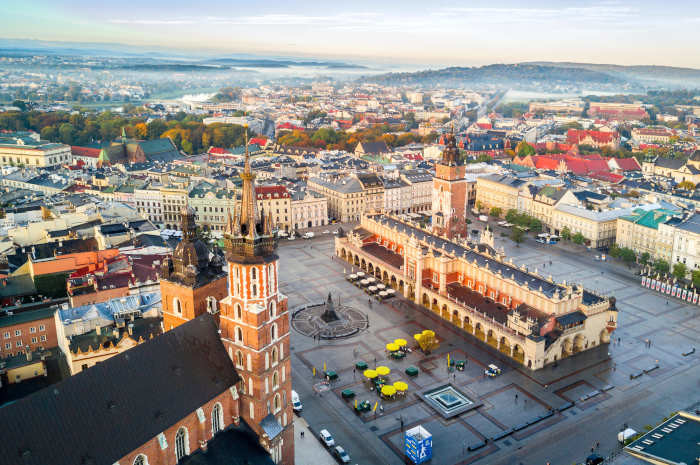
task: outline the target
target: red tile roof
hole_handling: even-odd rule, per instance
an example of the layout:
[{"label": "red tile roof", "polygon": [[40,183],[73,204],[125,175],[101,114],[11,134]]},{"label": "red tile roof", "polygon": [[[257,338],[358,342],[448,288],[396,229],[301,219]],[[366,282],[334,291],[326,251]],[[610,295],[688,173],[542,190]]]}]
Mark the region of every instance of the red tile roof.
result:
[{"label": "red tile roof", "polygon": [[85,157],[98,158],[100,153],[100,149],[96,148],[88,147],[75,146],[71,146],[71,153],[76,156],[81,156]]},{"label": "red tile roof", "polygon": [[263,147],[267,144],[268,140],[266,137],[260,136],[259,137],[255,137],[250,139],[249,141],[249,145],[251,145],[255,144],[261,147]]},{"label": "red tile roof", "polygon": [[285,198],[290,196],[285,186],[275,185],[277,186],[258,186],[255,188],[257,197],[258,199],[269,198]]},{"label": "red tile roof", "polygon": [[589,137],[595,142],[599,144],[608,144],[614,142],[618,137],[617,133],[613,132],[598,131],[592,130],[583,130],[569,129],[567,133],[567,142],[571,144],[577,144]]},{"label": "red tile roof", "polygon": [[638,171],[642,169],[638,161],[635,157],[630,157],[628,158],[616,158],[615,161],[620,168],[625,171],[634,171],[632,170]]},{"label": "red tile roof", "polygon": [[542,156],[533,156],[533,160],[535,165],[535,169],[540,169],[555,170],[559,167],[560,160],[552,157]]},{"label": "red tile roof", "polygon": [[293,124],[288,122],[287,122],[277,125],[277,129],[290,130],[304,130],[304,128]]}]

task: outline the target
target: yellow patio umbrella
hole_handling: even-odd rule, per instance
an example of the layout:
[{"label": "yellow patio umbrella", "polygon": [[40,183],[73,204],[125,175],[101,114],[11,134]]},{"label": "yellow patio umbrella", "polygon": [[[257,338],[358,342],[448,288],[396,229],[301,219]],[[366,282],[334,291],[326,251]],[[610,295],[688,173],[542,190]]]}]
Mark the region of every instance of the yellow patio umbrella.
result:
[{"label": "yellow patio umbrella", "polygon": [[416,341],[420,341],[422,337],[422,334],[420,333],[416,333],[418,334],[414,334],[414,338]]},{"label": "yellow patio umbrella", "polygon": [[397,391],[406,391],[408,388],[408,384],[402,381],[398,381],[394,383],[393,386]]},{"label": "yellow patio umbrella", "polygon": [[386,385],[382,387],[381,392],[383,395],[390,396],[394,395],[396,393],[396,389],[392,386],[390,385]]},{"label": "yellow patio umbrella", "polygon": [[399,350],[399,345],[398,345],[394,343],[389,343],[387,344],[386,345],[386,349],[391,352],[394,352]]},{"label": "yellow patio umbrella", "polygon": [[391,371],[390,368],[389,368],[385,366],[380,366],[376,368],[376,373],[379,375],[384,376],[388,375]]},{"label": "yellow patio umbrella", "polygon": [[377,371],[370,369],[368,369],[364,371],[363,374],[366,378],[372,379],[377,377],[378,375]]},{"label": "yellow patio umbrella", "polygon": [[405,339],[399,338],[394,341],[394,345],[395,344],[400,347],[406,346],[407,345],[407,341]]},{"label": "yellow patio umbrella", "polygon": [[435,335],[434,331],[426,329],[427,330],[422,331],[422,333],[420,334],[424,335],[434,337]]}]

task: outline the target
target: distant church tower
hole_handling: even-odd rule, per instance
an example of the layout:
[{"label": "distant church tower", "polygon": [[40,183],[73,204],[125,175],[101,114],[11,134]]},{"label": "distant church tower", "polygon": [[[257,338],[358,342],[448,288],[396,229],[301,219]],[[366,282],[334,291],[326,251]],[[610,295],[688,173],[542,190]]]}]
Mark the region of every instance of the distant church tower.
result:
[{"label": "distant church tower", "polygon": [[466,167],[460,161],[454,133],[450,132],[447,136],[447,142],[440,161],[435,164],[435,175],[433,179],[432,210],[432,225],[433,233],[446,236],[451,239],[457,236],[467,237],[467,226],[465,222],[467,205],[467,182],[465,178]]},{"label": "distant church tower", "polygon": [[228,295],[226,277],[222,269],[225,261],[221,255],[215,252],[211,258],[209,250],[205,244],[196,237],[195,214],[193,208],[185,206],[181,210],[183,239],[176,247],[172,255],[164,260],[161,266],[160,283],[163,318],[163,328],[165,332],[208,311],[215,315],[218,311],[218,302]]},{"label": "distant church tower", "polygon": [[241,377],[241,415],[258,434],[264,447],[270,452],[274,461],[279,464],[294,465],[293,412],[291,402],[291,376],[289,318],[286,297],[278,291],[278,271],[277,240],[273,232],[272,217],[258,213],[250,161],[246,142],[245,168],[241,176],[243,183],[240,210],[229,216],[224,237],[228,276],[228,296],[221,301],[220,321],[221,337]]}]

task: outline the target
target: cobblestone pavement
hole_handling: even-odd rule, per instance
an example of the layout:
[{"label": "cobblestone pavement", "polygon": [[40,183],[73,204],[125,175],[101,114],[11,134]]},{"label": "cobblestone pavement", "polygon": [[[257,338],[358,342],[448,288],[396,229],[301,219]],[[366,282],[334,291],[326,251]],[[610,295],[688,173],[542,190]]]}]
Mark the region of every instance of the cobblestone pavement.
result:
[{"label": "cobblestone pavement", "polygon": [[[526,242],[517,248],[508,240],[497,237],[497,248],[502,246],[516,262],[561,280],[581,282],[587,287],[617,297],[620,329],[614,334],[616,342],[563,360],[557,365],[532,373],[426,310],[399,298],[369,306],[367,294],[343,279],[351,265],[332,258],[333,236],[324,235],[305,242],[281,242],[281,291],[288,295],[290,307],[324,299],[330,291],[335,299],[369,314],[370,329],[350,339],[317,342],[293,331],[291,338],[293,385],[304,403],[303,417],[313,431],[327,428],[356,464],[404,464],[401,429],[421,424],[434,435],[433,462],[442,465],[474,463],[497,464],[569,464],[582,462],[597,442],[601,443],[597,452],[605,457],[617,451],[616,435],[624,423],[638,430],[677,410],[700,400],[700,356],[683,357],[682,353],[700,344],[700,307],[688,306],[640,287],[638,280],[623,267],[594,261],[592,253]],[[360,373],[353,371],[355,361],[362,360],[374,367],[375,361],[391,367],[390,381],[404,380],[409,386],[408,394],[399,400],[382,402],[383,412],[355,415],[351,401],[342,400],[341,390],[351,388],[359,400],[379,401],[377,395],[369,390]],[[449,382],[484,405],[446,421],[419,398],[415,393]],[[402,361],[387,360],[384,345],[399,336],[411,341],[414,333],[427,328],[435,330],[442,345],[428,357],[415,351]],[[574,400],[575,406],[497,441],[489,439],[503,432]],[[340,375],[328,392],[314,396],[312,386],[322,380],[311,375],[314,367],[319,374],[324,365]],[[448,352],[453,359],[467,359],[467,368],[454,377],[445,370]],[[483,367],[493,362],[504,368],[501,377],[483,379]],[[610,385],[611,389],[581,403],[581,396]],[[633,380],[629,376],[657,363],[660,368]],[[417,378],[409,379],[403,372],[411,364],[421,369]],[[485,446],[471,453],[467,448],[488,439]],[[649,338],[652,342],[650,349],[643,342]]]}]

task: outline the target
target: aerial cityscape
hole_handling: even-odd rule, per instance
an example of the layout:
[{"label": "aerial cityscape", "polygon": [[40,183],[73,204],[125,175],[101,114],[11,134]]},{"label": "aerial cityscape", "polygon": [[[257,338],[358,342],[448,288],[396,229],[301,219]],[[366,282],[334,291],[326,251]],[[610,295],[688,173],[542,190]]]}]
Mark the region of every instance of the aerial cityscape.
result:
[{"label": "aerial cityscape", "polygon": [[240,4],[216,0],[203,4],[158,1],[112,4],[10,0],[4,4],[0,52],[0,465],[467,465],[659,465],[700,464],[700,236],[700,59],[697,53],[700,7],[689,2],[547,1],[400,2],[335,4],[275,1]]}]

